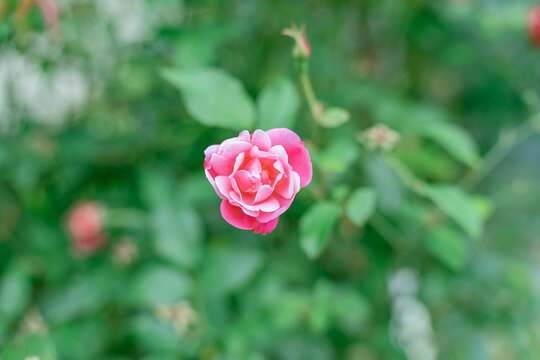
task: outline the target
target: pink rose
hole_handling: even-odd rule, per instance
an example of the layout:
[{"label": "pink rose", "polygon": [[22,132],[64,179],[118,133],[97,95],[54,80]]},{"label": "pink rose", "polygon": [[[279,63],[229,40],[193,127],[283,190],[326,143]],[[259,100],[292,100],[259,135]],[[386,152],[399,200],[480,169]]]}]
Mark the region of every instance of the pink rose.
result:
[{"label": "pink rose", "polygon": [[221,213],[225,220],[232,225],[240,229],[251,230],[255,233],[267,234],[274,230],[278,222],[279,216],[288,209],[299,189],[306,186],[311,182],[312,174],[312,166],[308,151],[299,137],[291,130],[284,128],[278,128],[267,131],[257,130],[251,135],[246,131],[242,131],[237,137],[226,140],[219,145],[212,145],[205,150],[205,159],[204,166],[206,175],[216,192],[223,200],[221,204]]},{"label": "pink rose", "polygon": [[107,237],[103,230],[103,212],[96,203],[88,201],[78,203],[68,212],[67,223],[67,230],[72,240],[72,244],[75,251],[78,255],[85,256],[91,255],[104,246],[107,241]]},{"label": "pink rose", "polygon": [[535,5],[528,11],[528,27],[529,35],[534,45],[540,46],[540,5]]}]

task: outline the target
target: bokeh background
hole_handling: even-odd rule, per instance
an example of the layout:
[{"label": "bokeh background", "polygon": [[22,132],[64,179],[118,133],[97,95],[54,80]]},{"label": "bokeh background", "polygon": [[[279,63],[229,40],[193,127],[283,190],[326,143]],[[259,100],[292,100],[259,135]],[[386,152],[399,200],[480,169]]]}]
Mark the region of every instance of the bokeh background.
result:
[{"label": "bokeh background", "polygon": [[[259,0],[0,0],[0,353],[1,360],[177,359],[231,360],[540,359],[540,225],[539,52],[527,29],[532,1],[456,0],[439,1],[417,0]],[[220,217],[219,200],[203,173],[204,148],[236,135],[243,126],[227,114],[208,127],[186,103],[191,99],[212,107],[213,101],[235,103],[230,94],[202,81],[196,92],[164,75],[164,69],[185,75],[217,68],[242,85],[257,114],[246,120],[251,130],[285,123],[307,141],[316,174],[312,184],[301,191],[272,234],[263,236],[233,228]],[[294,42],[279,33],[293,22],[305,23],[312,48],[309,71],[320,102],[349,110],[350,121],[334,128],[324,128],[312,121],[290,52]],[[80,205],[100,214],[96,225],[82,215],[81,224],[98,232],[81,244],[69,231],[70,214]],[[382,123],[399,133],[399,141],[390,151],[371,143],[366,129]]]}]

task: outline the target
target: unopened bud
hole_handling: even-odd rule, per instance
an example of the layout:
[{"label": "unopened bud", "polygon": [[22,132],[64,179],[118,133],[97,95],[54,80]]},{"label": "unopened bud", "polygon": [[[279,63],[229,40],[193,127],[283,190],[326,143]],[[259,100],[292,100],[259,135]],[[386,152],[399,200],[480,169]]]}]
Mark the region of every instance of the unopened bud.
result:
[{"label": "unopened bud", "polygon": [[293,23],[290,28],[283,29],[282,32],[283,35],[291,37],[295,40],[295,45],[293,49],[293,57],[297,60],[303,61],[309,59],[311,56],[311,46],[309,42],[305,33],[305,25],[299,28]]}]

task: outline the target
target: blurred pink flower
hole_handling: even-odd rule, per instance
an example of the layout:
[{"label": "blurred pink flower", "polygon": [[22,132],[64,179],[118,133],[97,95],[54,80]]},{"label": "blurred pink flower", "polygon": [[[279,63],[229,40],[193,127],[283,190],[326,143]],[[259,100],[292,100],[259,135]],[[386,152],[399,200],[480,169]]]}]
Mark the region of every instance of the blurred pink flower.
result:
[{"label": "blurred pink flower", "polygon": [[529,35],[532,41],[536,46],[540,46],[540,5],[535,5],[528,11],[528,27]]},{"label": "blurred pink flower", "polygon": [[204,166],[206,175],[216,192],[223,200],[221,204],[221,213],[226,221],[237,228],[248,230],[265,235],[273,231],[278,223],[279,216],[289,208],[295,196],[301,188],[306,186],[311,182],[312,174],[312,165],[308,151],[299,137],[291,130],[284,128],[279,128],[267,131],[257,130],[250,135],[248,131],[242,131],[237,137],[226,140],[219,145],[212,145],[205,150],[205,159]]},{"label": "blurred pink flower", "polygon": [[67,223],[67,230],[71,238],[73,248],[78,255],[85,256],[90,256],[105,245],[108,239],[103,230],[103,213],[99,206],[95,203],[90,201],[84,201],[78,203],[72,207],[68,214]]},{"label": "blurred pink flower", "polygon": [[59,14],[58,7],[55,0],[37,0],[37,4],[41,12],[47,27],[51,28],[55,27],[58,23],[59,18]]}]

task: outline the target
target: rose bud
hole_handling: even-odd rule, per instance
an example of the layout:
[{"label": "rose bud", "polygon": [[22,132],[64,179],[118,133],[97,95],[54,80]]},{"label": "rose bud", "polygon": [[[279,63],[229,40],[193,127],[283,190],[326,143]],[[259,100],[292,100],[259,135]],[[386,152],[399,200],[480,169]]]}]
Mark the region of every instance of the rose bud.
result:
[{"label": "rose bud", "polygon": [[74,251],[81,256],[87,256],[91,255],[104,246],[107,242],[107,236],[103,230],[103,212],[97,204],[89,201],[77,203],[69,212],[67,220],[67,230],[71,238]]},{"label": "rose bud", "polygon": [[530,38],[534,45],[540,46],[540,5],[535,5],[529,10],[528,15],[528,30]]},{"label": "rose bud", "polygon": [[293,49],[293,58],[300,60],[305,60],[310,58],[312,53],[311,46],[309,42],[305,33],[305,25],[299,28],[293,23],[290,28],[282,29],[282,35],[290,37],[295,40],[295,46]]},{"label": "rose bud", "polygon": [[256,130],[251,136],[248,131],[242,131],[237,137],[226,140],[219,145],[212,145],[205,150],[206,157],[204,163],[206,176],[218,195],[222,199],[221,210],[223,218],[230,224],[240,229],[251,230],[255,233],[267,234],[274,230],[277,225],[279,216],[288,209],[299,189],[306,186],[311,182],[312,174],[312,165],[308,151],[299,137],[291,130],[284,128],[279,128],[266,131]]}]

